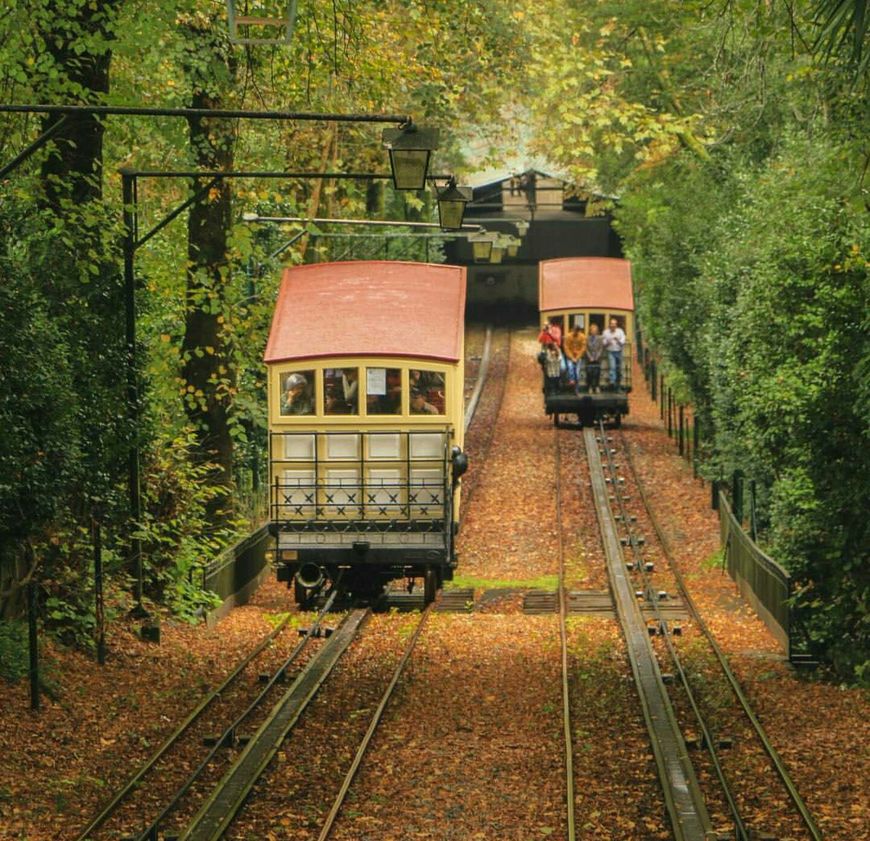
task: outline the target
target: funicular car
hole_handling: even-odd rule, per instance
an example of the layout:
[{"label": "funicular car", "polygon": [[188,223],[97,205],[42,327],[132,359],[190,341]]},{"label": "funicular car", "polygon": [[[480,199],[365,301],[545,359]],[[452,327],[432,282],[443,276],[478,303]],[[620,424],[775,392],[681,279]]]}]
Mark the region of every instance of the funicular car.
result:
[{"label": "funicular car", "polygon": [[284,270],[265,356],[268,372],[271,529],[277,541],[278,578],[293,585],[297,602],[308,606],[327,582],[341,582],[341,588],[355,598],[375,599],[389,580],[406,577],[412,582],[424,581],[425,600],[431,601],[442,581],[451,578],[455,565],[454,538],[459,518],[460,477],[467,464],[462,450],[463,428],[465,270],[459,267],[405,262],[365,261],[305,265]]},{"label": "funicular car", "polygon": [[567,258],[542,261],[539,265],[539,306],[541,322],[558,326],[564,349],[565,339],[576,325],[587,338],[595,330],[600,336],[613,320],[624,332],[626,340],[622,353],[622,363],[618,372],[612,369],[610,356],[606,351],[601,354],[598,385],[590,384],[589,367],[584,360],[574,384],[563,374],[557,386],[548,388],[545,380],[545,410],[557,426],[565,416],[576,415],[580,425],[590,425],[601,419],[619,426],[623,416],[629,413],[628,395],[631,391],[631,338],[634,334],[634,305],[630,262],[624,259],[612,258]]}]

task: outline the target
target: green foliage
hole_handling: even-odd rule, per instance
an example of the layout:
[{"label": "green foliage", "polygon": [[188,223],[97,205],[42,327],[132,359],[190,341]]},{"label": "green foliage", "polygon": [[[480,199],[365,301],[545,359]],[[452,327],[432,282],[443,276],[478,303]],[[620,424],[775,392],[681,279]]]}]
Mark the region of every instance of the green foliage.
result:
[{"label": "green foliage", "polygon": [[[795,617],[814,650],[845,676],[857,675],[870,655],[867,483],[870,406],[868,327],[867,111],[866,20],[862,3],[732,4],[723,7],[658,0],[652,3],[564,4],[570,26],[550,34],[538,82],[538,142],[589,190],[606,189],[618,194],[617,225],[634,268],[639,313],[645,336],[658,349],[669,384],[694,403],[706,430],[715,429],[708,475],[724,478],[737,468],[756,482],[762,543],[796,579]],[[562,124],[545,119],[556,108]]]},{"label": "green foliage", "polygon": [[196,443],[192,431],[187,430],[186,434],[158,443],[155,450],[149,453],[143,521],[138,533],[149,560],[150,592],[180,617],[192,621],[200,616],[203,609],[208,609],[219,603],[215,596],[202,588],[202,569],[237,535],[231,525],[216,525],[208,514],[211,503],[222,495],[222,490],[206,481],[213,467],[208,464],[195,463],[189,456]]},{"label": "green foliage", "polygon": [[14,682],[25,676],[28,672],[29,666],[28,631],[27,624],[22,621],[6,621],[0,620],[0,677],[9,682]]}]

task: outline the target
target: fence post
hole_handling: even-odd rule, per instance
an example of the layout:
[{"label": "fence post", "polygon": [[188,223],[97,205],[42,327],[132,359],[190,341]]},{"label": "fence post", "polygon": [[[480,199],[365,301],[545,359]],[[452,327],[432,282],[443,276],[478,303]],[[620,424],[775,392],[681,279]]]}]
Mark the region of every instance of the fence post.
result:
[{"label": "fence post", "polygon": [[711,509],[717,511],[719,510],[719,481],[715,478],[711,480]]},{"label": "fence post", "polygon": [[657,402],[657,373],[655,361],[651,359],[650,364],[650,375],[651,393],[651,397],[654,402]]},{"label": "fence post", "polygon": [[692,423],[693,421],[692,448],[692,455],[693,477],[698,478],[698,458],[697,453],[700,440],[699,428],[697,416],[693,413]]},{"label": "fence post", "polygon": [[40,709],[39,663],[37,617],[37,583],[32,579],[27,586],[29,647],[30,709],[38,712]]},{"label": "fence post", "polygon": [[660,373],[659,378],[660,409],[660,417],[663,421],[665,417],[665,400],[666,398],[665,394],[664,375]]},{"label": "fence post", "polygon": [[743,493],[742,472],[739,470],[735,470],[732,477],[732,502],[733,512],[736,520],[742,527],[743,521]]},{"label": "fence post", "polygon": [[749,497],[750,509],[749,513],[750,519],[750,534],[754,543],[757,539],[756,505],[756,481],[752,478],[749,483]]},{"label": "fence post", "polygon": [[678,408],[678,451],[681,456],[685,455],[684,440],[684,407],[681,403]]},{"label": "fence post", "polygon": [[104,608],[103,579],[101,527],[99,519],[95,516],[93,520],[94,579],[95,597],[95,613],[97,637],[97,660],[100,666],[105,665],[106,658]]}]

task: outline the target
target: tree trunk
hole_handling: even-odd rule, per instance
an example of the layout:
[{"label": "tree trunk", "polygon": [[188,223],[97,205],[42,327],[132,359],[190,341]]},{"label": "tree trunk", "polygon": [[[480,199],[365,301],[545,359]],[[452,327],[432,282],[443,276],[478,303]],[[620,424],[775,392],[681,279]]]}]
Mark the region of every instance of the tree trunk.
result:
[{"label": "tree trunk", "polygon": [[[118,0],[111,0],[99,4],[85,3],[79,5],[76,14],[69,17],[69,4],[58,4],[52,0],[45,5],[46,22],[52,26],[42,32],[45,49],[51,55],[64,82],[61,88],[80,87],[84,92],[75,102],[100,100],[102,94],[108,93],[111,50],[106,44],[113,37],[112,26]],[[41,172],[44,189],[45,204],[58,212],[64,198],[76,205],[102,198],[102,152],[104,128],[99,118],[89,115],[69,115],[64,124],[54,136],[52,150],[43,163]],[[42,119],[42,129],[47,130],[59,117],[48,113]],[[59,95],[52,93],[48,98],[57,101]]]},{"label": "tree trunk", "polygon": [[[184,407],[197,433],[198,460],[215,464],[212,482],[229,490],[233,483],[233,440],[229,429],[235,381],[228,313],[227,294],[231,277],[227,249],[227,239],[231,224],[231,196],[229,182],[221,181],[204,197],[192,205],[188,220],[188,259],[184,337],[182,347],[182,375],[184,382]],[[192,59],[187,71],[191,82],[191,107],[213,109],[222,107],[223,103],[215,77],[233,79],[236,66],[228,47],[212,30],[189,28],[190,34],[189,48]],[[188,123],[192,155],[197,168],[215,170],[232,169],[235,137],[232,121],[208,118],[189,118]],[[209,513],[217,518],[224,507],[224,499],[215,499]]]}]

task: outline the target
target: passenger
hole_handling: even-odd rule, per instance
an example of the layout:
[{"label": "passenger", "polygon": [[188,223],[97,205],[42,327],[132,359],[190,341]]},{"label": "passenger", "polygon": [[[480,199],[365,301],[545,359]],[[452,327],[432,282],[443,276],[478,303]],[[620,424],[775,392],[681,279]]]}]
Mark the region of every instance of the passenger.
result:
[{"label": "passenger", "polygon": [[359,381],[358,376],[358,370],[355,368],[343,369],[342,378],[342,387],[344,400],[348,405],[353,413],[356,411]]},{"label": "passenger", "polygon": [[545,377],[545,394],[556,394],[559,390],[562,367],[562,358],[558,346],[554,343],[547,345],[546,358],[543,366]]},{"label": "passenger", "polygon": [[409,372],[409,386],[410,390],[417,389],[425,393],[433,389],[439,389],[444,387],[444,380],[443,375],[437,372],[425,371],[417,369],[411,369]]},{"label": "passenger", "polygon": [[602,337],[604,347],[609,356],[609,384],[614,390],[618,390],[621,383],[623,349],[626,342],[626,337],[624,332],[619,326],[616,318],[611,318],[608,329],[603,332]]},{"label": "passenger", "polygon": [[435,415],[439,414],[438,408],[426,401],[426,394],[422,391],[418,389],[412,389],[410,393],[410,414],[420,414]]},{"label": "passenger", "polygon": [[562,329],[556,318],[551,318],[549,325],[549,331],[555,343],[561,348],[562,342]]},{"label": "passenger", "polygon": [[551,327],[549,322],[545,322],[542,326],[541,331],[537,340],[541,346],[541,350],[545,351],[548,345],[553,344],[555,340],[550,328]]},{"label": "passenger", "polygon": [[575,392],[578,392],[583,374],[583,356],[586,350],[587,338],[579,323],[575,323],[574,327],[565,339],[564,346],[567,368],[568,385],[575,388]]},{"label": "passenger", "polygon": [[589,394],[599,392],[600,370],[600,361],[604,348],[603,338],[598,333],[598,325],[593,322],[590,326],[589,335],[587,339],[585,356],[586,366],[587,387]]},{"label": "passenger", "polygon": [[282,397],[280,410],[282,415],[308,415],[314,412],[313,396],[307,379],[302,373],[292,373],[287,379],[285,385],[285,391]]}]

